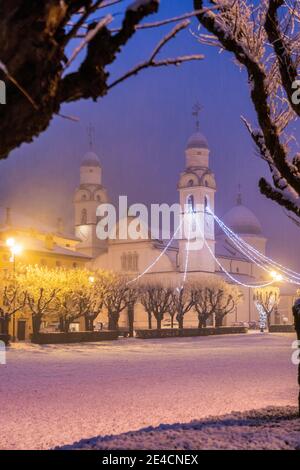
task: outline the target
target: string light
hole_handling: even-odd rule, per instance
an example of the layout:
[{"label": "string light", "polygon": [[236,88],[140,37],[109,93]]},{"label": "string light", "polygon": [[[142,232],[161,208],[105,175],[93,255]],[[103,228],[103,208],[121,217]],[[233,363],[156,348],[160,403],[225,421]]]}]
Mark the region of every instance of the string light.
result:
[{"label": "string light", "polygon": [[217,264],[229,279],[230,279],[235,283],[244,287],[249,288],[261,288],[266,287],[272,285],[274,281],[273,280],[267,283],[262,284],[258,285],[250,284],[246,284],[242,282],[229,273],[219,260],[217,258],[213,252],[213,251],[206,240],[203,231],[202,233],[201,225],[199,224],[197,218],[196,221],[198,224],[201,236],[203,237],[204,243],[206,247]]},{"label": "string light", "polygon": [[[216,221],[220,227],[224,232],[237,247],[253,262],[262,269],[268,272],[275,280],[280,281],[286,281],[295,284],[300,285],[300,274],[284,266],[260,252],[252,246],[246,242],[235,233],[227,226],[209,209],[209,211]],[[285,276],[281,274],[274,271],[274,267],[283,272]],[[268,268],[264,265],[267,264]],[[270,273],[270,268],[272,270]]]},{"label": "string light", "polygon": [[182,219],[179,225],[174,233],[172,237],[167,244],[164,249],[150,265],[141,273],[133,279],[127,282],[127,286],[128,285],[137,281],[140,279],[152,269],[157,263],[165,253],[166,253],[177,234],[181,228],[183,224],[183,219]]}]

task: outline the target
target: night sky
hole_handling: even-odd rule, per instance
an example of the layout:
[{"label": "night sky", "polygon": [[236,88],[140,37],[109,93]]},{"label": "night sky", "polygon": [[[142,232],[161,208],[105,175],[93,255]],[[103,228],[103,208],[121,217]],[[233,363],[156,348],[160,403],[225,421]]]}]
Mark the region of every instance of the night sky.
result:
[{"label": "night sky", "polygon": [[[103,99],[97,103],[82,101],[63,107],[62,113],[78,116],[81,122],[74,123],[56,116],[50,128],[30,145],[24,145],[12,154],[7,161],[0,162],[0,193],[2,205],[11,207],[43,220],[53,221],[61,215],[70,226],[73,214],[72,200],[74,191],[79,179],[79,166],[84,154],[89,149],[86,129],[91,121],[96,130],[95,149],[102,163],[104,175],[104,183],[113,202],[117,200],[118,195],[127,194],[130,202],[162,202],[171,203],[179,201],[176,187],[179,175],[184,166],[184,151],[187,139],[195,129],[195,121],[191,114],[193,105],[197,100],[204,106],[200,119],[201,130],[207,137],[211,150],[211,166],[216,175],[218,188],[216,210],[220,217],[235,204],[238,184],[242,185],[243,203],[255,212],[262,224],[265,235],[270,238],[269,251],[275,259],[300,270],[300,257],[297,253],[299,230],[287,217],[279,206],[260,195],[257,184],[260,176],[268,176],[268,170],[264,162],[259,159],[251,140],[240,119],[242,114],[255,122],[246,76],[234,64],[231,56],[200,45],[189,31],[183,31],[163,52],[164,57],[195,53],[205,53],[205,61],[191,63],[176,67],[144,71],[115,88]],[[163,28],[138,32],[125,49],[111,69],[112,76],[117,77],[133,65],[145,59],[161,36],[173,27],[169,25]],[[160,18],[193,10],[193,0],[161,0]],[[195,32],[199,23],[194,19],[191,27]],[[294,125],[291,129],[297,136],[297,130]],[[153,21],[155,17],[149,17],[147,21]],[[115,12],[122,11],[119,5]]]}]

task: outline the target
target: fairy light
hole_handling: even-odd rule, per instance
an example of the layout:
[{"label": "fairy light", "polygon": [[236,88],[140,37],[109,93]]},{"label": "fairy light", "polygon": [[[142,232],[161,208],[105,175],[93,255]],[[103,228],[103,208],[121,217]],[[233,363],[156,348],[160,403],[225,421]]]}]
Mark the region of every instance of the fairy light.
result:
[{"label": "fairy light", "polygon": [[300,274],[290,269],[285,267],[271,258],[268,257],[250,245],[241,238],[236,234],[228,227],[214,214],[210,211],[213,216],[223,231],[228,233],[233,237],[230,239],[236,243],[238,242],[243,245],[251,252],[255,254],[256,258],[260,258],[265,262],[272,266],[277,266],[281,270],[290,276],[296,278],[294,279],[300,280]]},{"label": "fairy light", "polygon": [[[286,275],[284,277],[281,273],[277,275],[277,281],[286,281],[295,284],[300,285],[300,274],[282,265],[271,258],[268,257],[250,245],[241,238],[236,234],[227,226],[209,209],[209,211],[223,231],[238,248],[253,262],[262,269],[268,272],[272,275],[276,271],[272,270],[270,273],[270,269],[275,267],[282,272]],[[268,264],[268,269],[267,267],[263,264]]]},{"label": "fairy light", "polygon": [[195,220],[198,224],[201,236],[203,237],[204,243],[206,247],[217,264],[228,278],[232,280],[235,283],[244,287],[249,288],[261,288],[266,287],[272,285],[274,281],[273,280],[267,283],[262,284],[258,285],[250,284],[246,284],[242,282],[229,273],[219,260],[217,258],[206,240],[203,232],[199,223],[197,219]]},{"label": "fairy light", "polygon": [[249,259],[257,266],[269,274],[275,279],[273,280],[282,281],[284,280],[289,281],[289,278],[285,278],[281,275],[272,270],[270,273],[270,267],[266,267],[266,266],[260,257],[254,255],[249,253],[250,250],[247,247],[247,243],[242,244],[242,239],[235,239],[227,229],[227,225],[226,227],[224,223],[224,227],[219,224],[223,231],[239,250],[242,253]]},{"label": "fairy light", "polygon": [[166,252],[169,248],[174,239],[181,228],[183,224],[183,219],[182,219],[179,225],[174,233],[172,237],[167,244],[164,249],[150,265],[141,273],[133,279],[127,282],[127,285],[131,284],[139,280],[140,279],[152,269]]}]

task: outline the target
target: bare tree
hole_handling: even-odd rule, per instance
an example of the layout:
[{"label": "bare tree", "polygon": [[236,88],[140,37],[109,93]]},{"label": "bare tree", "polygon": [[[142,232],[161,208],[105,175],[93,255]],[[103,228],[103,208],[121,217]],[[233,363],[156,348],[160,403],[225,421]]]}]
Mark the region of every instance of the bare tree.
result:
[{"label": "bare tree", "polygon": [[[54,115],[60,114],[61,105],[83,99],[96,100],[106,95],[109,90],[126,79],[149,67],[161,67],[169,65],[177,65],[190,60],[200,60],[204,56],[197,54],[171,58],[162,58],[158,57],[165,45],[182,30],[188,27],[191,14],[152,23],[142,23],[146,17],[159,11],[159,0],[134,1],[127,9],[122,6],[122,0],[48,0],[31,3],[25,0],[1,0],[0,5],[0,80],[6,80],[7,96],[7,105],[0,107],[0,158],[6,157],[10,151],[25,142],[29,142],[47,128]],[[110,78],[109,66],[114,63],[124,47],[136,32],[158,27],[174,21],[177,25],[157,44],[149,58],[120,77]],[[120,4],[123,19],[120,27],[113,25],[116,20],[114,4]]]},{"label": "bare tree", "polygon": [[176,311],[176,317],[178,324],[178,326],[181,330],[183,327],[185,314],[189,312],[192,308],[194,303],[191,290],[191,286],[187,284],[183,285],[185,286],[173,290],[172,295],[172,299],[173,307]]},{"label": "bare tree", "polygon": [[193,301],[193,307],[197,313],[198,317],[198,328],[203,328],[207,326],[207,321],[216,313],[216,309],[218,304],[219,297],[221,294],[219,288],[218,290],[212,281],[209,285],[205,284],[194,284],[192,287],[191,293]]},{"label": "bare tree", "polygon": [[298,217],[300,216],[300,154],[293,150],[293,136],[287,127],[295,117],[300,116],[299,82],[296,81],[298,74],[300,59],[300,2],[296,0],[262,0],[258,3],[247,0],[194,0],[194,6],[197,10],[210,5],[217,7],[215,11],[201,11],[197,16],[200,23],[209,33],[200,31],[199,40],[203,43],[218,47],[233,54],[238,64],[247,70],[251,99],[257,116],[258,128],[253,127],[244,117],[244,122],[255,144],[262,159],[267,163],[273,182],[260,178],[259,185],[261,193],[274,201]]},{"label": "bare tree", "polygon": [[157,329],[160,330],[163,318],[165,314],[169,311],[172,295],[172,289],[164,286],[158,283],[154,284],[146,284],[140,288],[140,300],[145,309],[148,314],[148,318],[155,317],[157,324]]},{"label": "bare tree", "polygon": [[268,327],[270,327],[272,314],[275,312],[279,303],[280,293],[280,289],[273,286],[262,288],[254,290],[254,300],[257,305],[261,307],[267,318]]},{"label": "bare tree", "polygon": [[127,308],[128,304],[128,294],[129,288],[126,279],[116,276],[115,278],[110,280],[105,294],[104,301],[104,306],[106,307],[108,314],[108,330],[118,330],[118,323],[120,318],[120,314]]},{"label": "bare tree", "polygon": [[23,310],[26,304],[26,295],[14,281],[8,282],[6,280],[1,280],[0,293],[0,331],[2,334],[9,335],[9,324],[13,316],[18,312]]}]

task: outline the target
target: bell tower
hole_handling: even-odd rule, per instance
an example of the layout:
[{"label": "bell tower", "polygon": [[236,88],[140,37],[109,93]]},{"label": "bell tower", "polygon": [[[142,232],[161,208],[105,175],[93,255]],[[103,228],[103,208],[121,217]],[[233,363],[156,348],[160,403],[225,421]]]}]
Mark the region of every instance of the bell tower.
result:
[{"label": "bell tower", "polygon": [[107,242],[98,239],[96,235],[97,218],[96,213],[97,207],[102,203],[107,203],[108,199],[106,190],[102,184],[102,168],[98,156],[92,150],[92,141],[90,144],[91,149],[83,158],[80,168],[80,183],[75,192],[74,202],[75,216],[75,234],[81,241],[78,246],[78,250],[93,258],[105,251],[107,247]]},{"label": "bell tower", "polygon": [[198,117],[200,109],[197,107],[193,114],[197,116],[196,131],[188,140],[185,152],[185,170],[181,173],[178,185],[181,209],[183,214],[192,213],[187,217],[191,217],[193,233],[197,224],[197,240],[192,239],[188,243],[188,234],[185,226],[183,237],[179,242],[179,264],[181,273],[185,270],[187,251],[189,248],[188,272],[199,271],[215,273],[215,261],[213,256],[215,253],[215,240],[214,219],[210,212],[214,212],[216,185],[214,174],[209,167],[209,158],[210,152],[207,140],[199,130],[199,124]]}]

